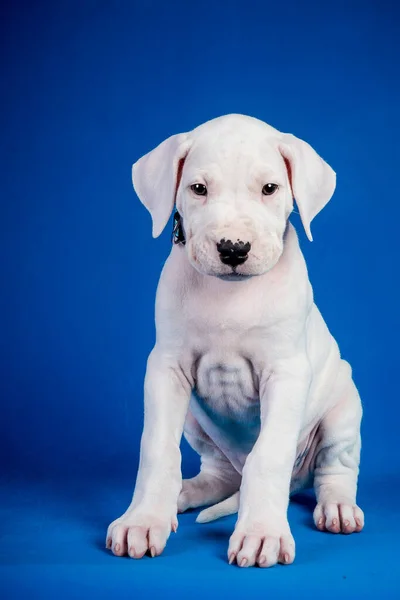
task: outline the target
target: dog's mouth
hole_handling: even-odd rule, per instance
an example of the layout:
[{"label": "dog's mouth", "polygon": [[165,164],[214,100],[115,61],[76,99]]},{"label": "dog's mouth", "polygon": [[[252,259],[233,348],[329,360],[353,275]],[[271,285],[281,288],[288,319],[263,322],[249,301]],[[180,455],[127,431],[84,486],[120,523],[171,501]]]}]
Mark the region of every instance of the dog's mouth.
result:
[{"label": "dog's mouth", "polygon": [[252,277],[252,275],[248,274],[237,273],[236,271],[232,271],[231,273],[226,273],[218,275],[216,275],[218,278],[224,281],[241,281],[246,280]]}]

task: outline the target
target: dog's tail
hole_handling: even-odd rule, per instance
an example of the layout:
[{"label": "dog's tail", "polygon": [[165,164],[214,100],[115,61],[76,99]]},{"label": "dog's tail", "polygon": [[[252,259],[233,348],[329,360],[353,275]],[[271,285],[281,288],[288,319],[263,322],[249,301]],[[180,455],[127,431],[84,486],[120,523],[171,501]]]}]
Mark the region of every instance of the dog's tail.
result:
[{"label": "dog's tail", "polygon": [[224,500],[200,512],[196,519],[196,523],[206,523],[228,515],[234,514],[238,512],[239,506],[239,492],[236,492],[231,496]]}]

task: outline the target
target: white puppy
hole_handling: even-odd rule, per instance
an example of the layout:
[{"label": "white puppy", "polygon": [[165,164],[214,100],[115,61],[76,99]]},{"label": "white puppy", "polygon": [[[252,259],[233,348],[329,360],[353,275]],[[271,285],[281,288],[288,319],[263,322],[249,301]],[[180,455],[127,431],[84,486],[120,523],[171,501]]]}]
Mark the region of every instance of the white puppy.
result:
[{"label": "white puppy", "polygon": [[[295,198],[307,236],[311,240],[310,222],[331,198],[335,187],[335,173],[307,143],[291,135],[281,133],[257,119],[239,115],[230,115],[212,120],[189,133],[172,136],[132,166],[135,191],[152,216],[154,238],[164,230],[175,203],[183,224],[175,243],[160,278],[156,302],[156,344],[149,357],[145,381],[145,417],[138,476],[131,506],[108,528],[107,545],[115,554],[141,558],[148,550],[154,557],[162,552],[171,531],[177,529],[177,513],[189,508],[218,503],[198,515],[201,523],[238,510],[238,519],[228,547],[228,558],[241,566],[287,564],[294,560],[295,546],[287,518],[289,495],[313,482],[317,499],[314,518],[317,529],[348,533],[363,529],[363,514],[356,504],[360,443],[361,402],[348,363],[341,359],[339,350],[316,305],[295,230],[288,220]],[[180,443],[182,433],[201,457],[201,471],[195,478],[182,481]]]}]

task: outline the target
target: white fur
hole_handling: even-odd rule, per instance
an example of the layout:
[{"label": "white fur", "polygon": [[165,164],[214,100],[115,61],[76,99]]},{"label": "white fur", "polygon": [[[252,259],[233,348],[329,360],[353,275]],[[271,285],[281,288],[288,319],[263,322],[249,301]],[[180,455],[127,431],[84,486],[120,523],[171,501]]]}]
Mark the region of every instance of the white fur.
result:
[{"label": "white fur", "polygon": [[[211,121],[186,134],[174,135],[133,165],[133,182],[140,199],[153,217],[153,235],[158,236],[167,223],[175,202],[182,216],[187,241],[186,246],[174,246],[161,274],[156,301],[157,342],[149,357],[145,381],[145,419],[138,476],[133,499],[126,513],[109,526],[106,545],[116,554],[140,558],[148,549],[153,556],[161,553],[171,530],[177,528],[177,511],[209,504],[216,505],[198,515],[202,523],[238,510],[238,519],[228,547],[228,558],[241,566],[284,564],[294,561],[295,548],[287,517],[289,494],[314,482],[317,501],[314,517],[318,529],[348,533],[363,529],[363,513],[355,504],[360,450],[361,402],[347,363],[341,359],[338,348],[313,300],[312,289],[294,228],[287,222],[295,197],[307,237],[311,240],[310,222],[331,198],[335,187],[335,174],[309,145],[291,135],[281,133],[261,121],[240,115],[229,115]],[[220,260],[217,244],[222,238],[252,243],[247,261],[234,271]],[[194,479],[181,481],[179,445],[182,433],[201,456],[201,471]],[[207,185],[208,195],[196,196],[190,187],[195,183]],[[279,184],[273,196],[263,196],[261,189],[267,183]]]}]

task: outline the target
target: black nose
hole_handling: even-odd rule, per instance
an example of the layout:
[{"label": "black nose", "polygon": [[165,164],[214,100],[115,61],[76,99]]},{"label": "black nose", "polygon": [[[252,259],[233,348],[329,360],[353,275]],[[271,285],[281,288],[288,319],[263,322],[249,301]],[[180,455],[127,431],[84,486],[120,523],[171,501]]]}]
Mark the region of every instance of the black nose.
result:
[{"label": "black nose", "polygon": [[225,240],[223,237],[217,245],[217,249],[220,255],[222,263],[235,267],[242,264],[246,261],[248,257],[248,253],[251,248],[251,244],[249,242],[245,242],[238,240],[235,244],[230,240]]}]

